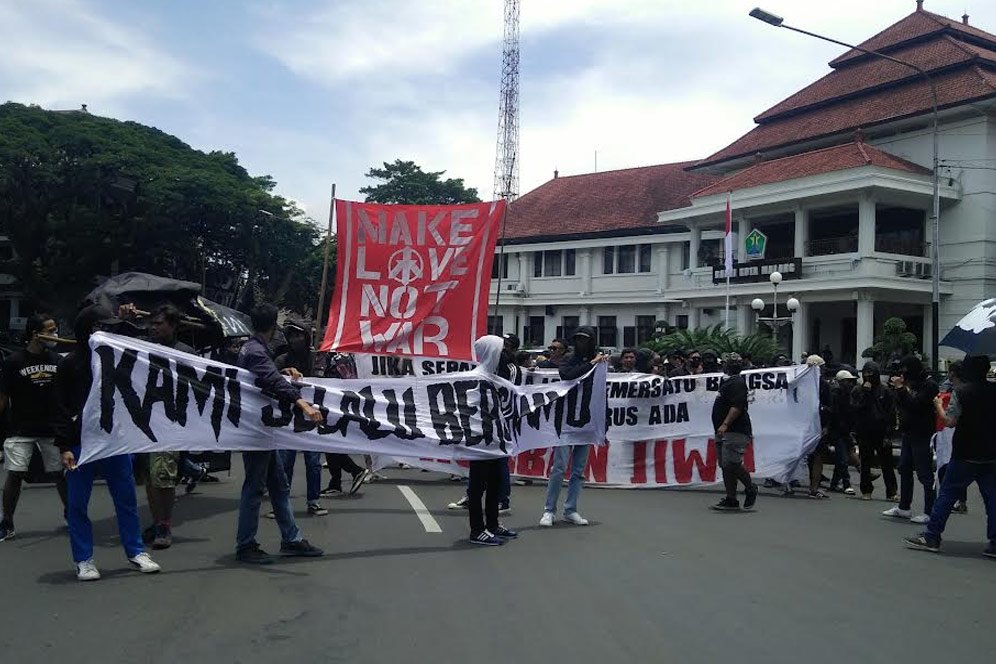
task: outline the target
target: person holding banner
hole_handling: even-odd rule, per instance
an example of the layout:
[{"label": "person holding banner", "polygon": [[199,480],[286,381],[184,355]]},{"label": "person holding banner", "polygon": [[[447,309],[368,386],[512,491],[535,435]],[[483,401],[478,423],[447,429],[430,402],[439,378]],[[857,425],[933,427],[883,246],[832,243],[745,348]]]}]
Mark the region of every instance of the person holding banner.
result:
[{"label": "person holding banner", "polygon": [[[256,540],[260,508],[265,488],[269,493],[269,497],[282,539],[280,551],[283,555],[305,557],[323,556],[324,552],[303,538],[295,521],[289,498],[289,484],[282,465],[277,459],[274,451],[243,451],[245,477],[240,498],[236,544],[236,558],[241,562],[251,564],[269,564],[274,561],[260,546]],[[256,384],[272,398],[294,404],[301,410],[305,417],[316,423],[322,421],[322,412],[302,398],[300,392],[277,368],[270,354],[269,345],[276,331],[278,310],[271,304],[261,304],[254,307],[250,315],[254,334],[243,346],[239,354],[238,365],[254,375]]]},{"label": "person holding banner", "polygon": [[[538,524],[543,527],[550,527],[554,524],[561,485],[569,458],[571,465],[571,474],[564,506],[564,520],[575,525],[584,526],[589,524],[588,520],[582,517],[577,509],[590,447],[586,445],[557,446],[554,451],[553,461],[548,483],[544,511]],[[595,331],[593,327],[583,326],[578,328],[573,337],[573,351],[559,369],[560,379],[571,380],[583,376],[599,363],[608,362],[609,357],[598,351],[595,344]]]},{"label": "person holding banner", "polygon": [[[476,545],[489,546],[500,546],[510,539],[518,538],[518,533],[505,527],[499,523],[499,505],[504,483],[502,477],[503,466],[507,469],[508,463],[505,457],[493,459],[469,461],[469,483],[466,498],[469,512],[470,532],[469,542]],[[507,345],[505,340],[498,336],[488,335],[477,340],[474,345],[474,353],[480,370],[508,380],[510,376],[509,365],[503,361]],[[484,500],[484,509],[482,510],[482,496]]]},{"label": "person holding banner", "polygon": [[748,410],[749,389],[742,375],[742,359],[737,353],[728,353],[724,358],[724,369],[729,377],[721,385],[713,407],[712,416],[719,461],[727,496],[711,508],[720,511],[736,511],[741,508],[736,494],[738,481],[745,486],[744,509],[751,509],[754,505],[759,491],[743,464],[744,453],[752,438],[752,426]]},{"label": "person holding banner", "polygon": [[95,581],[101,578],[93,559],[93,531],[87,510],[97,472],[105,479],[115,508],[121,542],[129,562],[144,574],[160,572],[160,566],[144,551],[137,505],[131,455],[119,454],[81,465],[76,463],[81,453],[82,413],[93,382],[89,337],[100,323],[111,319],[112,313],[101,305],[90,305],[80,312],[73,326],[77,343],[73,351],[59,362],[56,383],[55,443],[61,453],[63,465],[67,472],[69,537],[78,581]]}]

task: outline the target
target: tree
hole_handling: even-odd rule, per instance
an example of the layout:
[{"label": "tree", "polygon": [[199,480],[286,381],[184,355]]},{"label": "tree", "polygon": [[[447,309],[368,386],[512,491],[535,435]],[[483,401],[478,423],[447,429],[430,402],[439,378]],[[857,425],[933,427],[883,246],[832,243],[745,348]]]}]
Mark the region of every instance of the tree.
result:
[{"label": "tree", "polygon": [[306,297],[293,291],[296,286],[315,279],[297,272],[316,269],[310,258],[318,245],[318,230],[293,203],[272,193],[276,183],[268,176],[250,176],[232,152],[200,152],[159,129],[79,112],[53,112],[14,103],[0,104],[0,231],[10,237],[17,257],[4,271],[16,273],[32,305],[46,307],[69,318],[78,301],[105,275],[132,270],[209,284],[209,290],[229,290],[241,282],[245,291],[305,311],[318,288]]},{"label": "tree", "polygon": [[380,184],[364,187],[358,191],[366,196],[366,202],[389,204],[410,204],[419,205],[471,203],[480,202],[476,188],[466,188],[462,178],[441,180],[445,171],[433,172],[425,172],[414,162],[397,159],[394,163],[384,163],[384,168],[370,168],[365,177],[382,181]]},{"label": "tree", "polygon": [[919,346],[918,337],[907,330],[906,322],[896,316],[885,321],[882,334],[876,338],[874,345],[862,352],[862,357],[872,359],[883,366],[916,352]]},{"label": "tree", "polygon": [[761,334],[739,335],[735,331],[723,328],[721,324],[692,330],[687,329],[675,330],[667,328],[660,329],[654,339],[644,345],[657,353],[666,354],[674,350],[685,350],[696,349],[700,351],[711,350],[720,355],[730,352],[735,352],[741,355],[748,355],[759,361],[766,361],[778,352],[778,345],[769,335]]}]

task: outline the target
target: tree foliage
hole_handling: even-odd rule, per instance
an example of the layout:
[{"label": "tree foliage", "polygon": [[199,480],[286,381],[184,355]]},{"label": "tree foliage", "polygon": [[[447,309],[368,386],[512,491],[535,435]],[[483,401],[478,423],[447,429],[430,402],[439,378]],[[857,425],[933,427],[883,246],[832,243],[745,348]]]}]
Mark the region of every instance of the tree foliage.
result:
[{"label": "tree foliage", "polygon": [[906,323],[901,318],[893,317],[885,321],[882,334],[877,337],[873,346],[862,351],[862,357],[872,359],[884,367],[889,363],[916,352],[920,346],[916,335],[908,331]]},{"label": "tree foliage", "polygon": [[778,352],[778,344],[768,335],[761,334],[739,335],[733,330],[724,328],[720,323],[714,326],[695,329],[680,329],[662,330],[645,346],[661,354],[665,354],[674,350],[686,350],[695,349],[700,351],[711,350],[719,354],[734,352],[752,357],[759,362],[767,361]]},{"label": "tree foliage", "polygon": [[236,287],[303,312],[313,305],[318,286],[315,276],[318,230],[292,202],[272,193],[276,183],[270,176],[250,176],[233,153],[196,151],[177,138],[152,127],[76,112],[55,112],[8,102],[0,107],[0,231],[11,238],[17,256],[13,265],[3,267],[17,275],[34,304],[68,312],[102,275],[132,270],[206,283],[231,290]]},{"label": "tree foliage", "polygon": [[476,189],[465,187],[463,178],[442,180],[445,171],[433,172],[425,172],[414,162],[397,159],[392,163],[384,163],[383,168],[370,168],[366,174],[367,178],[381,181],[380,184],[363,187],[359,191],[366,196],[366,202],[389,204],[438,205],[481,202]]}]

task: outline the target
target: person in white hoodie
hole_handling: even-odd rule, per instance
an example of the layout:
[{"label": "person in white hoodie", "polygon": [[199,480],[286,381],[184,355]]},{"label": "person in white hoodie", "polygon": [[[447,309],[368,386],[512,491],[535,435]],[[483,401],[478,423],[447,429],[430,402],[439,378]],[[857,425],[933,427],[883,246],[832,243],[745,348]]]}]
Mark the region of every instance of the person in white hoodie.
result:
[{"label": "person in white hoodie", "polygon": [[[470,543],[485,546],[498,546],[518,536],[517,532],[507,529],[498,522],[501,487],[502,465],[508,462],[506,456],[492,459],[471,461],[469,471],[469,485],[467,495],[470,523]],[[500,360],[505,346],[505,341],[501,337],[488,335],[478,339],[474,344],[475,355],[478,363],[477,371],[486,375],[497,376],[508,380],[510,376],[508,366]],[[482,496],[484,500],[484,508],[482,509]]]}]

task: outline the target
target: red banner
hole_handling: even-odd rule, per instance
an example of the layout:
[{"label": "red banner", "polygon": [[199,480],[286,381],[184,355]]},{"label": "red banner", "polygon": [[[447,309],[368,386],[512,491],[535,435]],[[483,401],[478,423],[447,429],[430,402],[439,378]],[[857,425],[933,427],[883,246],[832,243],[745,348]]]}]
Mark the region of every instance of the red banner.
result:
[{"label": "red banner", "polygon": [[391,205],[336,201],[337,281],[321,351],[349,352],[444,357],[459,360],[472,360],[472,342],[486,332],[488,303],[493,255],[505,202],[436,206]]}]

